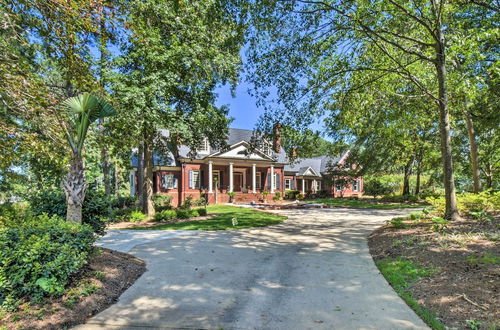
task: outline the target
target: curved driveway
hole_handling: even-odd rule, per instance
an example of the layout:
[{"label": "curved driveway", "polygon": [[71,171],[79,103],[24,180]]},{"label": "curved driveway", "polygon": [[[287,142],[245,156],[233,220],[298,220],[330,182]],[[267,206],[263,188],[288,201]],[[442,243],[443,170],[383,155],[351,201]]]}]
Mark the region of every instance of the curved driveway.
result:
[{"label": "curved driveway", "polygon": [[278,212],[289,217],[284,223],[270,227],[233,231],[185,232],[122,231],[112,234],[128,243],[124,244],[108,237],[101,243],[113,249],[119,242],[122,252],[126,250],[147,262],[148,271],[120,297],[118,302],[94,317],[85,325],[77,327],[83,329],[124,328],[263,329],[427,329],[425,325],[395,293],[379,273],[368,251],[366,236],[386,219],[409,212],[404,210],[338,209],[283,210]]}]

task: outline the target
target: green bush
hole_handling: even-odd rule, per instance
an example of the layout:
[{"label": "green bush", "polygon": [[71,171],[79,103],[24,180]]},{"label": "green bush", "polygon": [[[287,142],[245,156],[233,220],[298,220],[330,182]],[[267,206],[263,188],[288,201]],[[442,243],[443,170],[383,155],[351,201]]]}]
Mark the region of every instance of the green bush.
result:
[{"label": "green bush", "polygon": [[365,181],[363,186],[364,192],[364,194],[376,197],[379,196],[389,195],[397,191],[398,187],[398,186],[390,182],[382,182],[381,180],[377,179],[373,178],[375,179],[370,179]]},{"label": "green bush", "polygon": [[111,207],[114,209],[131,209],[135,207],[137,202],[137,200],[136,196],[120,196],[113,198],[111,201]]},{"label": "green bush", "polygon": [[19,298],[25,297],[36,302],[45,296],[62,294],[71,276],[85,265],[92,253],[96,237],[91,227],[68,222],[56,216],[40,215],[36,216],[28,214],[24,217],[3,218],[2,224],[0,224],[0,305],[9,308],[15,307]]},{"label": "green bush", "polygon": [[300,192],[297,190],[288,190],[286,191],[285,192],[285,198],[289,200],[293,200],[297,199],[297,196]]},{"label": "green bush", "polygon": [[281,197],[281,193],[279,192],[275,192],[275,196],[272,197],[273,201],[278,201],[284,199]]},{"label": "green bush", "polygon": [[175,210],[162,210],[164,211],[157,212],[155,215],[155,221],[165,221],[175,219],[177,216],[177,214]]},{"label": "green bush", "polygon": [[407,225],[403,222],[405,219],[401,217],[397,217],[388,221],[390,225],[394,227],[395,228],[407,228]]},{"label": "green bush", "polygon": [[[457,204],[459,211],[463,214],[472,214],[476,212],[483,212],[500,211],[500,192],[493,193],[486,191],[477,194],[471,193],[467,193],[457,194]],[[439,214],[445,214],[445,200],[444,195],[440,197],[429,197],[426,199],[428,203],[430,203]]]},{"label": "green bush", "polygon": [[177,213],[177,218],[180,219],[186,219],[199,216],[199,214],[198,210],[192,209],[189,210],[185,209],[179,209],[175,212]]},{"label": "green bush", "polygon": [[176,212],[176,217],[179,219],[186,219],[190,218],[190,210],[182,209],[178,209]]},{"label": "green bush", "polygon": [[[105,230],[106,222],[110,219],[112,214],[111,209],[111,200],[102,192],[90,189],[86,192],[86,196],[83,204],[82,217],[83,223],[88,224],[92,227],[97,234],[103,235]],[[56,190],[45,190],[33,194],[28,197],[31,212],[36,215],[40,215],[45,213],[50,216],[55,215],[65,218],[66,214],[66,201],[65,196],[62,191]]]},{"label": "green bush", "polygon": [[385,202],[400,203],[406,202],[415,203],[419,201],[417,196],[413,195],[391,195],[389,196],[383,196],[381,199],[381,201]]},{"label": "green bush", "polygon": [[448,228],[447,226],[449,222],[441,217],[434,217],[430,220],[433,222],[432,230],[436,232],[441,232],[447,229]]},{"label": "green bush", "polygon": [[207,214],[207,210],[204,208],[198,208],[196,211],[198,212],[199,216],[206,216]]},{"label": "green bush", "polygon": [[146,216],[140,211],[138,210],[133,210],[129,215],[128,220],[132,222],[139,222],[144,220]]},{"label": "green bush", "polygon": [[172,209],[172,205],[171,204],[173,197],[173,196],[166,194],[155,194],[153,197],[153,201],[156,213],[157,212],[164,210],[168,210]]}]

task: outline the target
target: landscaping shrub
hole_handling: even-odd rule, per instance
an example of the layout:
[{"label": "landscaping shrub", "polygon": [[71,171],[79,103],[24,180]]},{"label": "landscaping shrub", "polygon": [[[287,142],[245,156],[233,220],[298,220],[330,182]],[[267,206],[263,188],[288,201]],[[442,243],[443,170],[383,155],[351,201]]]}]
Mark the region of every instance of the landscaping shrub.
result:
[{"label": "landscaping shrub", "polygon": [[[92,227],[97,234],[102,235],[104,234],[106,222],[110,219],[112,214],[111,209],[111,200],[102,192],[90,189],[86,193],[85,201],[83,203],[82,218],[83,223],[88,224]],[[66,201],[65,196],[60,190],[46,190],[30,195],[28,198],[31,212],[36,215],[40,215],[45,213],[50,216],[55,215],[65,218],[66,214]]]},{"label": "landscaping shrub", "polygon": [[364,194],[376,197],[378,196],[382,196],[389,195],[397,191],[398,186],[390,182],[382,182],[381,180],[377,179],[370,179],[365,181],[363,186],[364,192]]},{"label": "landscaping shrub", "polygon": [[275,196],[272,197],[273,201],[278,201],[284,199],[281,197],[281,193],[279,192],[275,192]]},{"label": "landscaping shrub", "polygon": [[128,220],[132,222],[139,222],[144,220],[146,216],[140,211],[138,210],[133,210],[130,214]]},{"label": "landscaping shrub", "polygon": [[190,210],[184,209],[178,209],[176,212],[176,217],[179,219],[186,219],[190,217]]},{"label": "landscaping shrub", "polygon": [[135,207],[137,202],[137,200],[136,196],[120,196],[113,198],[111,201],[111,207],[114,209],[131,209]]},{"label": "landscaping shrub", "polygon": [[24,217],[3,218],[0,222],[0,305],[9,308],[15,307],[19,298],[25,297],[36,302],[45,296],[62,294],[71,276],[86,264],[93,251],[93,244],[96,238],[90,226],[67,222],[59,217],[55,216],[50,217],[46,215],[28,215]]},{"label": "landscaping shrub", "polygon": [[190,210],[189,211],[189,218],[196,217],[200,216],[200,215],[197,209],[192,209]]},{"label": "landscaping shrub", "polygon": [[[457,194],[457,203],[459,211],[463,214],[472,214],[476,212],[483,212],[500,211],[500,192],[493,193],[486,191],[477,194],[471,193],[467,193]],[[439,214],[444,214],[445,210],[445,199],[443,195],[439,197],[429,197],[426,199],[428,203],[430,203]]]},{"label": "landscaping shrub", "polygon": [[415,203],[419,201],[418,198],[418,196],[412,195],[392,195],[388,196],[383,196],[381,199],[381,201],[386,202],[399,203],[408,202]]},{"label": "landscaping shrub", "polygon": [[206,202],[206,197],[201,197],[198,199],[194,200],[193,205],[194,206],[204,206]]},{"label": "landscaping shrub", "polygon": [[327,190],[320,190],[322,191],[318,191],[316,194],[318,198],[326,198],[331,197],[331,191]]},{"label": "landscaping shrub", "polygon": [[198,208],[196,211],[198,212],[199,216],[206,216],[207,214],[207,210],[204,208]]},{"label": "landscaping shrub", "polygon": [[170,220],[175,219],[177,215],[175,210],[162,210],[164,211],[157,212],[155,215],[155,221],[166,221]]},{"label": "landscaping shrub", "polygon": [[194,201],[192,196],[187,196],[183,204],[180,207],[180,209],[188,210],[192,208]]},{"label": "landscaping shrub", "polygon": [[403,222],[405,219],[401,217],[397,217],[388,221],[392,227],[393,226],[395,228],[407,228],[407,225]]},{"label": "landscaping shrub", "polygon": [[285,198],[290,200],[294,200],[297,199],[297,196],[300,192],[297,190],[287,190],[285,193]]},{"label": "landscaping shrub", "polygon": [[153,201],[156,213],[157,212],[164,210],[168,210],[172,209],[172,205],[171,204],[173,197],[173,196],[166,194],[155,194],[153,197]]}]

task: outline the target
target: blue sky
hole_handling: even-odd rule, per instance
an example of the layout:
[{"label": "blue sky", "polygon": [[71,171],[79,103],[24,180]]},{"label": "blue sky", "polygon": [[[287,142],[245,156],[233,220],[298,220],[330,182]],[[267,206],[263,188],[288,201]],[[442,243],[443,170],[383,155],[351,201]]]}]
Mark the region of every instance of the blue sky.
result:
[{"label": "blue sky", "polygon": [[[236,88],[235,97],[232,97],[229,86],[224,86],[217,89],[218,97],[216,104],[217,106],[226,105],[230,107],[229,116],[233,117],[234,121],[230,125],[231,128],[253,129],[258,120],[260,115],[265,111],[261,108],[257,107],[255,98],[248,94],[248,90],[251,86],[246,81],[241,81]],[[312,129],[322,131],[323,126],[321,117],[317,122],[309,127]]]}]

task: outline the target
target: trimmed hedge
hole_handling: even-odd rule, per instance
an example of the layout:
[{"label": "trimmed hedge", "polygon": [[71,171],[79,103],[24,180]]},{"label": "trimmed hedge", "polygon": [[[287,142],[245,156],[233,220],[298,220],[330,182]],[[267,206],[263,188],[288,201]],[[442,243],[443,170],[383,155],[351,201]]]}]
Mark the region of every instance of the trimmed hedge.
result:
[{"label": "trimmed hedge", "polygon": [[36,216],[28,215],[22,218],[14,218],[0,217],[0,305],[9,308],[15,308],[20,298],[27,298],[34,301],[40,301],[44,296],[57,295],[64,293],[64,288],[68,283],[71,275],[80,270],[87,262],[93,251],[93,244],[97,238],[90,226],[67,222],[59,217],[55,216],[50,217],[45,214]]},{"label": "trimmed hedge", "polygon": [[162,210],[164,211],[157,212],[155,215],[155,221],[163,221],[175,219],[177,216],[177,214],[175,210]]}]

